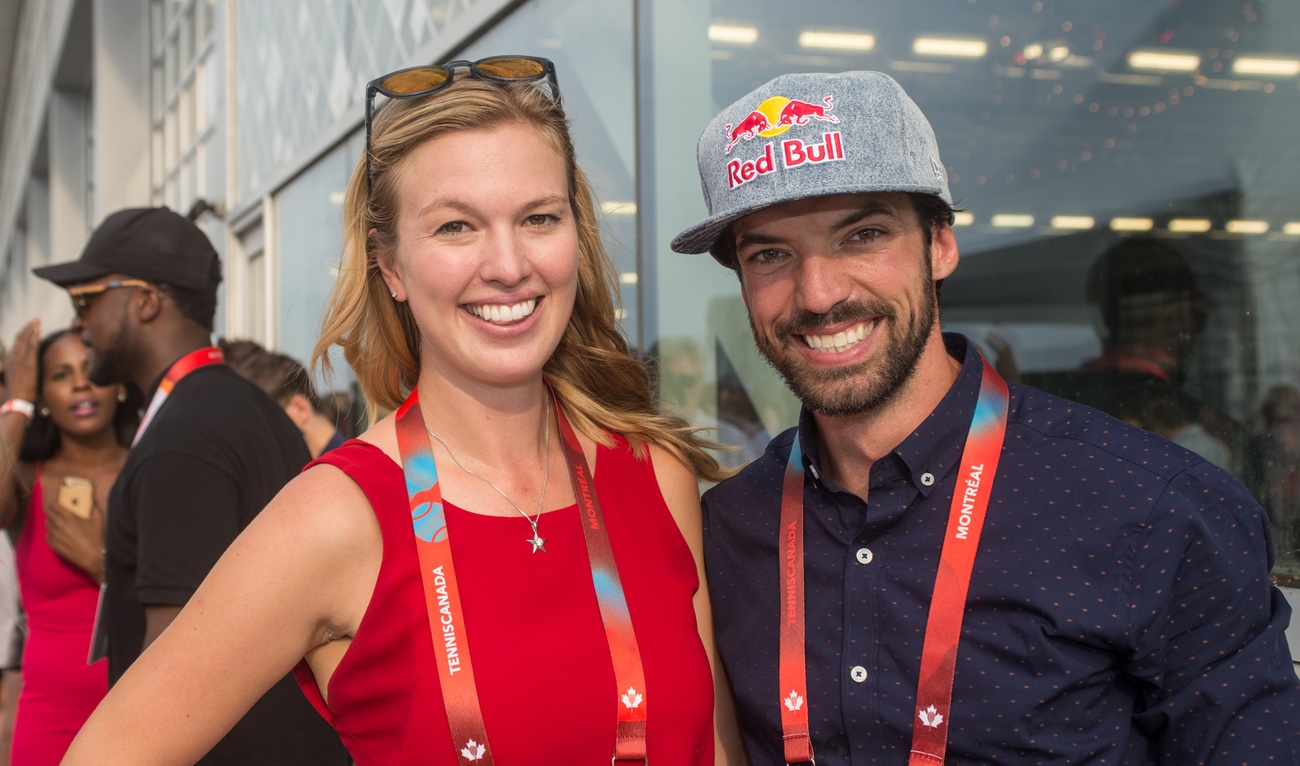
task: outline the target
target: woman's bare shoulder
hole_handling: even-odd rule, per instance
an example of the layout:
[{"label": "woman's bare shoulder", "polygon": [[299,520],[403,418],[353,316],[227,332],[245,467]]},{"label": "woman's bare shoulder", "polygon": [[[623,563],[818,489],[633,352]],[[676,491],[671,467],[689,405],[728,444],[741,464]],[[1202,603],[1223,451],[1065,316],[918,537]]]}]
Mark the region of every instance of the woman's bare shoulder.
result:
[{"label": "woman's bare shoulder", "polygon": [[313,550],[319,554],[341,553],[348,550],[355,551],[358,544],[372,541],[379,545],[381,541],[380,530],[368,498],[356,481],[341,469],[331,464],[321,463],[311,467],[290,481],[259,516],[255,524],[273,534],[293,535],[296,548]]}]

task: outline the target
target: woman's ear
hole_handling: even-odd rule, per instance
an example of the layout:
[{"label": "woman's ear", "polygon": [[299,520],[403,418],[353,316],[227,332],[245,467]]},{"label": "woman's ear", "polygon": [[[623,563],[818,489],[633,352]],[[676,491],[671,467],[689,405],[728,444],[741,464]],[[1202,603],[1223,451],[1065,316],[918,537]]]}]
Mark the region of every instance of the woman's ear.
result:
[{"label": "woman's ear", "polygon": [[[396,301],[401,302],[406,300],[406,293],[402,277],[396,267],[395,258],[391,249],[381,249],[376,247],[374,258],[392,298]],[[367,239],[368,243],[376,241],[377,236],[376,229],[370,229]]]}]

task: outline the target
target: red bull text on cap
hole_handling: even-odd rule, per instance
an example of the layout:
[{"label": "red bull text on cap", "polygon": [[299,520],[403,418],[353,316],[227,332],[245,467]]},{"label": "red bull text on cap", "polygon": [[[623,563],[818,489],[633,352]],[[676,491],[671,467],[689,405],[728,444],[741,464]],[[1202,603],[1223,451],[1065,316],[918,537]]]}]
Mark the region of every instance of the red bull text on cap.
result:
[{"label": "red bull text on cap", "polygon": [[[671,249],[688,254],[714,250],[718,238],[740,217],[769,206],[803,198],[845,193],[891,191],[935,194],[951,205],[952,199],[932,128],[917,106],[891,77],[879,72],[848,72],[837,74],[800,74],[779,76],[730,106],[714,118],[699,139],[697,155],[708,218],[675,237]],[[733,269],[736,264],[719,260]]]}]

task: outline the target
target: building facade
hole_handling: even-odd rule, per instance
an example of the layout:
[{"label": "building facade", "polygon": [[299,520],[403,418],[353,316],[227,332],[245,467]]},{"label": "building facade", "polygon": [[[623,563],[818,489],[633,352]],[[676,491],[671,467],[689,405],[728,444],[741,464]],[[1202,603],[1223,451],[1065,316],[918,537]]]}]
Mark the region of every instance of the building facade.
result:
[{"label": "building facade", "polygon": [[[943,324],[970,336],[1005,371],[1028,383],[1096,405],[1220,462],[1254,489],[1273,519],[1277,581],[1300,606],[1300,343],[1300,156],[1300,5],[1291,0],[913,0],[909,2],[704,0],[12,0],[0,9],[0,333],[6,341],[33,315],[51,329],[72,319],[64,294],[30,275],[31,267],[75,258],[96,222],[120,207],[163,204],[194,216],[223,254],[226,272],[217,329],[307,359],[339,264],[341,200],[345,183],[362,152],[365,83],[382,73],[417,64],[517,52],[555,60],[582,163],[599,194],[608,249],[620,273],[623,328],[633,345],[655,356],[664,403],[736,444],[740,461],[796,419],[796,404],[753,348],[736,278],[706,256],[673,255],[667,242],[704,213],[693,152],[699,133],[717,110],[780,72],[876,69],[898,78],[933,122],[960,212],[956,232],[964,263],[942,287]],[[342,365],[328,387],[347,389],[352,381]],[[788,127],[818,141],[817,123]]]}]

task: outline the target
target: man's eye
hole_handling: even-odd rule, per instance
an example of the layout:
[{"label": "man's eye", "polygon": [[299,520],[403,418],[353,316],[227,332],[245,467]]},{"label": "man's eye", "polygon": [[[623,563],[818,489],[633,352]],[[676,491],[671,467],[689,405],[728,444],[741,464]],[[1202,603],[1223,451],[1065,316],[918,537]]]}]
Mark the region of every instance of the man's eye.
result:
[{"label": "man's eye", "polygon": [[466,223],[459,221],[454,221],[443,224],[438,231],[453,234],[463,233],[466,228]]},{"label": "man's eye", "polygon": [[758,251],[749,256],[748,261],[756,265],[771,264],[785,255],[781,251],[772,249]]},{"label": "man's eye", "polygon": [[882,233],[877,229],[863,229],[854,233],[850,239],[869,242],[873,241],[879,238]]}]

